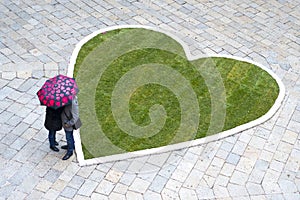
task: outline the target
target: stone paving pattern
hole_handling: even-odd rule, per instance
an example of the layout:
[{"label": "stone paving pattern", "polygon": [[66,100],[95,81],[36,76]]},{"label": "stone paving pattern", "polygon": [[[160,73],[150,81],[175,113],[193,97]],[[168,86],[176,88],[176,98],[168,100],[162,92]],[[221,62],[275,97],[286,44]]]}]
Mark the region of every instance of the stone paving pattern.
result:
[{"label": "stone paving pattern", "polygon": [[[128,0],[84,1],[52,0],[1,0],[0,5],[0,168],[0,199],[156,199],[260,199],[300,199],[300,80],[299,76],[300,70],[299,62],[300,54],[300,1],[290,0],[267,1],[259,0],[222,1],[194,0]],[[67,161],[61,161],[64,151],[56,153],[50,150],[47,138],[47,132],[43,126],[45,108],[39,105],[35,93],[47,78],[61,73],[65,74],[71,54],[75,46],[82,38],[96,30],[110,26],[125,24],[136,24],[153,26],[176,34],[187,43],[193,55],[214,53],[239,56],[259,62],[273,70],[283,81],[287,90],[283,105],[274,117],[263,124],[230,137],[203,145],[176,151],[115,162],[84,167],[79,167],[75,157]],[[65,144],[64,134],[61,130],[57,135],[60,145]]]}]

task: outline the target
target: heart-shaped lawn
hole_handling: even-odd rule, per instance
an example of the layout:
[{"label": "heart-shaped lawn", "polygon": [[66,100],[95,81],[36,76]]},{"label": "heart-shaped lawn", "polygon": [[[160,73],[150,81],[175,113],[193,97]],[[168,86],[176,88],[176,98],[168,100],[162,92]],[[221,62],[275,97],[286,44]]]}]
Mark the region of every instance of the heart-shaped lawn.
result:
[{"label": "heart-shaped lawn", "polygon": [[280,92],[281,83],[265,69],[245,60],[217,56],[205,57],[194,57],[188,53],[188,49],[180,40],[175,37],[152,28],[142,27],[121,28],[117,27],[97,32],[84,39],[76,48],[72,56],[69,74],[74,76],[80,89],[78,96],[80,108],[80,117],[83,124],[80,130],[80,142],[77,138],[76,152],[83,149],[83,159],[100,158],[99,162],[131,157],[137,155],[129,152],[155,153],[180,148],[221,138],[261,123],[274,114],[279,105],[273,106],[275,102],[280,104],[283,96]]}]

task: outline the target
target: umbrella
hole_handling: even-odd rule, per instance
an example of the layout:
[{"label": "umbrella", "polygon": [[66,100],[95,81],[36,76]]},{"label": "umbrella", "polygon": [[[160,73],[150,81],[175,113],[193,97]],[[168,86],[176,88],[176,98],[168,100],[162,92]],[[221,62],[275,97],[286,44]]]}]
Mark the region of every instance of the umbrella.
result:
[{"label": "umbrella", "polygon": [[54,108],[55,109],[70,104],[71,102],[79,91],[79,90],[74,78],[71,78],[63,75],[59,75],[52,78],[48,79],[37,93],[37,95],[40,101],[41,105],[45,105],[45,106]]}]

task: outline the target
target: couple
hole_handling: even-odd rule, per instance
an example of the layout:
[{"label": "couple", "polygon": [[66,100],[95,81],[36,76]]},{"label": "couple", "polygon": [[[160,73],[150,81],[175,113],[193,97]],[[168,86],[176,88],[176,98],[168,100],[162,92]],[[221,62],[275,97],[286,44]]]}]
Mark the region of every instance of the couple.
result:
[{"label": "couple", "polygon": [[67,145],[64,145],[60,147],[63,149],[67,149],[67,152],[62,159],[62,160],[66,160],[70,158],[73,154],[73,152],[75,148],[75,144],[73,134],[74,127],[73,127],[79,118],[79,111],[77,98],[76,95],[74,99],[73,99],[71,104],[55,109],[48,107],[46,109],[45,128],[50,131],[49,132],[48,137],[50,145],[50,149],[57,152],[60,150],[56,147],[58,144],[56,141],[56,131],[62,130],[62,126],[64,128],[66,136]]}]

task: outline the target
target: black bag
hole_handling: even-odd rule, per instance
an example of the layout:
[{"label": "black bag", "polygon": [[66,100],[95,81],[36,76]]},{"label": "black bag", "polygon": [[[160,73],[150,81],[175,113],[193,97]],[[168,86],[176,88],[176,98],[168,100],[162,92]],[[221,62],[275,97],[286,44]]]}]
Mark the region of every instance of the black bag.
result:
[{"label": "black bag", "polygon": [[79,117],[78,119],[73,126],[73,127],[75,130],[81,127],[82,125],[82,123]]}]

